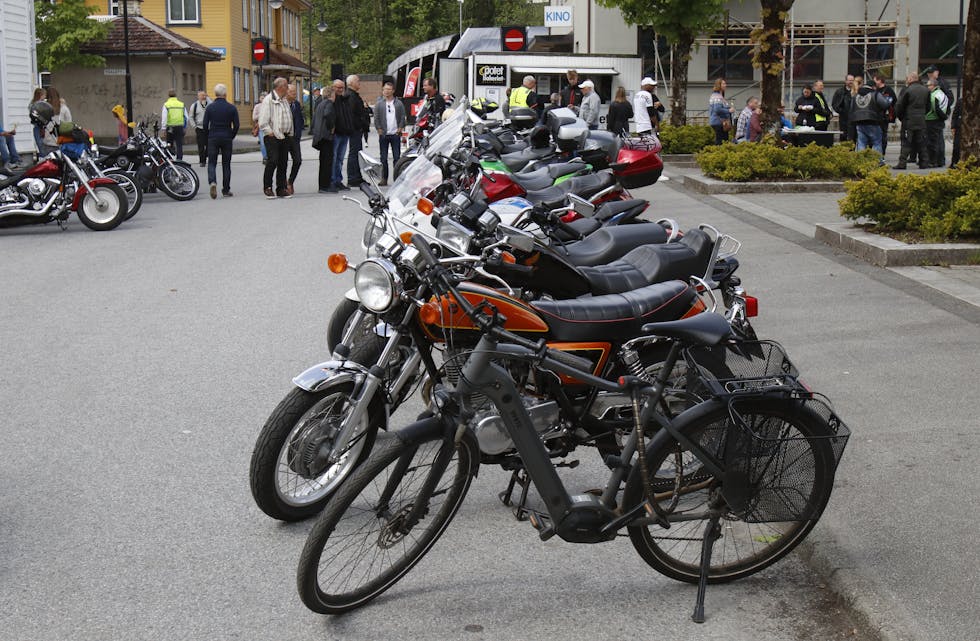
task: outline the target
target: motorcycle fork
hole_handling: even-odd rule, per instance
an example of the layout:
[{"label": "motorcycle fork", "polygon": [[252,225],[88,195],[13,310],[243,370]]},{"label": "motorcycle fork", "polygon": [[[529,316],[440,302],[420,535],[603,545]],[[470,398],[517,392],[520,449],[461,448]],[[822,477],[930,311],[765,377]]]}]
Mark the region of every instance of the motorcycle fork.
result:
[{"label": "motorcycle fork", "polygon": [[80,184],[79,188],[83,190],[93,197],[99,207],[105,206],[102,200],[96,192],[89,187],[88,182],[89,178],[85,173],[66,156],[63,156],[63,160],[73,173]]}]

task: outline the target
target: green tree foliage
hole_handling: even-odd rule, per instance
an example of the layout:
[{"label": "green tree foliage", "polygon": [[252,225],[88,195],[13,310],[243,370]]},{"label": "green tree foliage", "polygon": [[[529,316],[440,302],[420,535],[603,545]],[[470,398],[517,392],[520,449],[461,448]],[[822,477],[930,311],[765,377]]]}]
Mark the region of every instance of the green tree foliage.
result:
[{"label": "green tree foliage", "polygon": [[[319,20],[321,9],[324,21],[330,26],[324,34],[314,31],[314,56],[324,70],[332,63],[344,63],[348,71],[354,73],[382,73],[393,59],[411,47],[434,38],[458,33],[460,4],[455,0],[317,0],[312,16],[315,21]],[[543,7],[520,0],[465,0],[463,4],[462,29],[472,26],[539,25],[543,23]],[[353,39],[357,39],[358,47],[353,49],[350,44]]]},{"label": "green tree foliage", "polygon": [[79,53],[80,46],[89,42],[105,40],[109,29],[108,23],[100,23],[87,17],[94,11],[85,5],[85,0],[63,0],[57,3],[35,0],[35,6],[38,66],[41,70],[55,71],[71,64],[94,67],[104,65],[104,58],[96,55]]},{"label": "green tree foliage", "polygon": [[673,79],[671,89],[671,111],[670,124],[678,126],[686,123],[686,99],[688,79],[688,69],[695,38],[703,33],[714,31],[722,24],[724,16],[724,0],[598,0],[603,6],[619,9],[628,24],[651,25],[658,34],[664,36],[670,44],[673,57],[671,73]]}]

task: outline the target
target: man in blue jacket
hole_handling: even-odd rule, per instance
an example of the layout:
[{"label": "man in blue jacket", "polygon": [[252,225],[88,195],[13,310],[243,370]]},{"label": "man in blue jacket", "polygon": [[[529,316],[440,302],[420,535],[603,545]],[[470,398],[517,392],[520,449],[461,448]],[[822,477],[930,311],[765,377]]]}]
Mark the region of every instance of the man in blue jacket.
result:
[{"label": "man in blue jacket", "polygon": [[293,184],[297,176],[299,168],[302,163],[300,140],[304,130],[304,111],[301,103],[297,98],[297,85],[292,83],[288,85],[287,96],[294,126],[293,134],[290,143],[289,153],[291,158],[292,164],[288,178],[286,188],[288,195],[293,195],[294,191]]},{"label": "man in blue jacket", "polygon": [[233,141],[238,132],[240,125],[238,110],[227,101],[227,86],[223,84],[217,84],[214,89],[215,99],[205,110],[203,125],[208,141],[208,158],[207,171],[210,188],[210,195],[213,200],[217,197],[216,182],[216,171],[217,157],[220,150],[222,158],[222,195],[226,197],[234,196],[230,189],[231,171],[231,161]]}]

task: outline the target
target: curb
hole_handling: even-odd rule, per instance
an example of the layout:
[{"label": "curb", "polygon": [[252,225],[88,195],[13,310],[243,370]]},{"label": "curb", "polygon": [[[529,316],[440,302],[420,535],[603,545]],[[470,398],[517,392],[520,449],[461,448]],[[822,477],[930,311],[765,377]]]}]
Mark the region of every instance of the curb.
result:
[{"label": "curb", "polygon": [[760,193],[804,193],[827,192],[844,192],[844,181],[794,181],[772,182],[729,182],[718,180],[701,175],[686,175],[684,179],[684,186],[694,191],[708,195],[723,194]]},{"label": "curb", "polygon": [[924,244],[910,245],[894,239],[866,232],[849,223],[821,223],[816,225],[814,237],[831,246],[845,251],[871,263],[883,267],[903,267],[929,265],[969,264],[980,259],[980,244]]}]

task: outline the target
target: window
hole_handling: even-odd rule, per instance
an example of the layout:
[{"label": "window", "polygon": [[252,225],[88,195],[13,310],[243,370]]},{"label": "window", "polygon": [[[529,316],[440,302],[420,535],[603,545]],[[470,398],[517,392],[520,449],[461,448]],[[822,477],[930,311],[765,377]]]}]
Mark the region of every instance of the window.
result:
[{"label": "window", "polygon": [[182,73],[182,88],[184,92],[188,92],[188,74],[186,73]]},{"label": "window", "polygon": [[708,52],[708,73],[707,77],[711,82],[716,78],[725,78],[730,81],[735,80],[751,81],[753,77],[753,67],[752,63],[753,47],[749,40],[750,29],[730,27],[727,32],[727,48],[725,42],[725,31],[716,32],[709,37]]},{"label": "window", "polygon": [[233,67],[233,101],[236,103],[241,103],[240,71],[239,67]]},{"label": "window", "polygon": [[848,73],[856,74],[860,73],[867,76],[875,72],[881,73],[884,77],[889,79],[894,77],[895,55],[895,28],[869,28],[866,33],[862,27],[852,27],[849,34],[848,61]]},{"label": "window", "polygon": [[251,103],[251,72],[247,68],[244,72],[244,98],[243,102],[247,103]]},{"label": "window", "polygon": [[249,0],[242,0],[241,6],[242,8],[242,25],[243,31],[247,32],[249,29]]},{"label": "window", "polygon": [[[637,28],[639,54],[642,58],[643,75],[654,78],[663,77],[665,74],[658,74],[657,70],[670,71],[670,49],[665,37],[657,35],[651,27],[642,26]],[[558,85],[563,85],[565,80],[561,79]]]},{"label": "window", "polygon": [[250,27],[251,33],[256,34],[257,32],[257,0],[250,0]]},{"label": "window", "polygon": [[168,24],[181,23],[200,23],[200,0],[168,0]]},{"label": "window", "polygon": [[931,65],[935,65],[939,68],[941,76],[955,78],[957,74],[958,29],[957,25],[937,26],[928,26],[922,25],[919,30],[919,71]]},{"label": "window", "polygon": [[108,0],[108,15],[117,16],[122,15],[122,8],[120,4],[120,0]]}]

